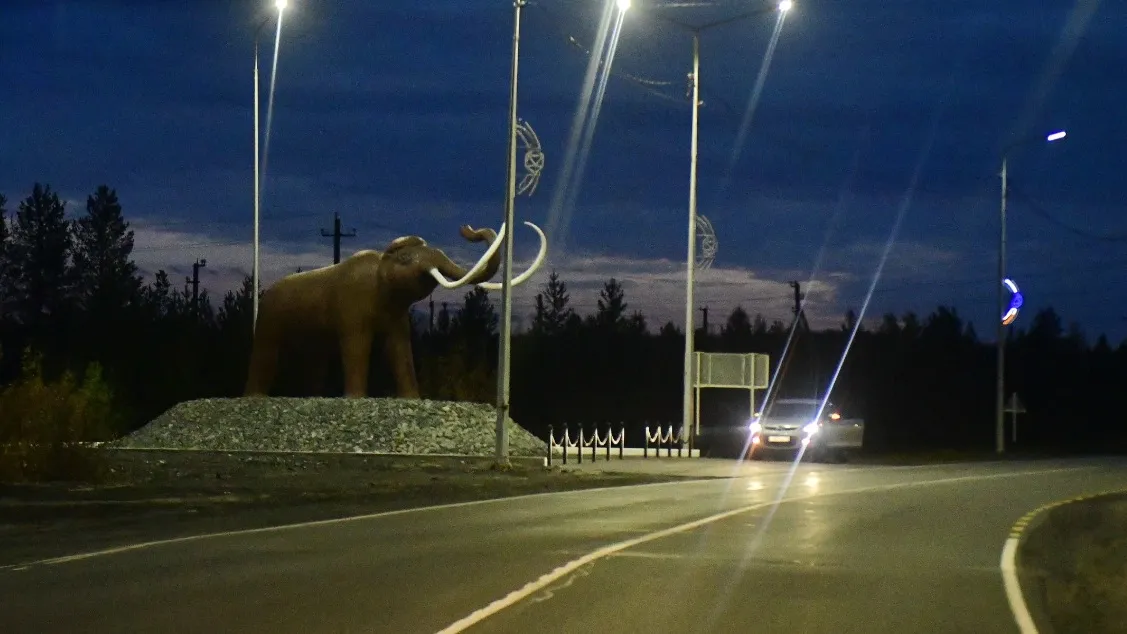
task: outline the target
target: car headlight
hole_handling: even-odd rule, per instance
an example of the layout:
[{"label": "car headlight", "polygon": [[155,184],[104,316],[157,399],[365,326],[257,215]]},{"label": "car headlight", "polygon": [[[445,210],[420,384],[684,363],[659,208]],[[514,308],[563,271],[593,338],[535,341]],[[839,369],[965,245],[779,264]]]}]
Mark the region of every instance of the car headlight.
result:
[{"label": "car headlight", "polygon": [[749,431],[752,433],[759,433],[762,429],[762,425],[758,421],[754,421],[749,424]]},{"label": "car headlight", "polygon": [[803,427],[803,431],[809,435],[813,435],[819,431],[820,427],[817,422],[812,422]]}]

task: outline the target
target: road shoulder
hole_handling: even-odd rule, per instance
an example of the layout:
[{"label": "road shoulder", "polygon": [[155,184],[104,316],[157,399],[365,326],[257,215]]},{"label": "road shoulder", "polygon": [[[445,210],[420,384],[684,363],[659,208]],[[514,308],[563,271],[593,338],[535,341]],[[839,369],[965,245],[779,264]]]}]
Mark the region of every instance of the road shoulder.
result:
[{"label": "road shoulder", "polygon": [[222,452],[116,452],[111,458],[112,476],[102,482],[0,485],[0,567],[144,542],[331,519],[421,507],[566,491],[690,480],[669,474],[570,472],[516,463],[510,470],[492,470],[486,461],[450,457],[395,461],[366,455],[269,454],[265,455]]},{"label": "road shoulder", "polygon": [[1016,570],[1020,577],[1021,594],[1037,629],[1030,631],[1096,634],[1122,632],[1127,617],[1127,491],[1114,491],[1057,501],[1030,512],[1015,525],[1011,538],[1017,543]]}]

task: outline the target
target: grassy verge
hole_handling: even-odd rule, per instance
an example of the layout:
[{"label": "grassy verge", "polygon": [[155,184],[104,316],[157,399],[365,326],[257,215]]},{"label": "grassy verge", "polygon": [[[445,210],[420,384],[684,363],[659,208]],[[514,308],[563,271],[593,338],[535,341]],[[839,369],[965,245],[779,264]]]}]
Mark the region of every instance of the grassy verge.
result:
[{"label": "grassy verge", "polygon": [[116,424],[112,406],[112,396],[103,378],[100,365],[92,364],[78,377],[67,371],[51,380],[45,378],[41,355],[27,349],[24,354],[20,379],[0,391],[0,483],[78,480],[97,481],[105,474],[100,453],[92,450],[88,443],[109,439]]},{"label": "grassy verge", "polygon": [[1019,559],[1023,573],[1034,579],[1026,590],[1027,596],[1040,607],[1056,632],[1063,634],[1107,634],[1123,632],[1127,621],[1127,494],[1098,498],[1072,503],[1052,509],[1028,535],[1022,547]]}]

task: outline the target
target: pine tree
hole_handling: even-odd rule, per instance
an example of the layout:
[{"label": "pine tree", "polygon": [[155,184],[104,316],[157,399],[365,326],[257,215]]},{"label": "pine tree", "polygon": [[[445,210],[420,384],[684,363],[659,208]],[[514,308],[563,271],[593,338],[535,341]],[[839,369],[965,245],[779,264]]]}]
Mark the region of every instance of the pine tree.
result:
[{"label": "pine tree", "polygon": [[73,222],[74,247],[72,268],[78,304],[94,316],[96,322],[107,320],[115,321],[125,307],[135,304],[139,298],[142,282],[131,256],[134,245],[134,234],[125,220],[115,191],[102,184],[86,201],[86,215]]},{"label": "pine tree", "polygon": [[625,329],[628,334],[637,335],[644,335],[648,333],[648,326],[645,316],[639,311],[635,310],[629,319],[625,323]]},{"label": "pine tree", "polygon": [[728,317],[722,331],[722,336],[738,340],[749,338],[752,333],[752,326],[750,317],[746,311],[741,306],[737,306]]},{"label": "pine tree", "polygon": [[9,237],[7,218],[6,198],[0,193],[0,319],[6,315],[6,309],[7,302],[10,297],[8,279],[8,258],[7,249]]},{"label": "pine tree", "polygon": [[556,335],[562,333],[574,312],[569,306],[570,297],[565,283],[559,280],[558,274],[553,269],[542,293],[536,294],[536,308],[531,328],[532,334],[549,335]]},{"label": "pine tree", "polygon": [[446,336],[451,332],[452,318],[446,302],[442,302],[442,306],[436,317],[436,332],[440,335]]},{"label": "pine tree", "polygon": [[477,339],[486,337],[496,333],[499,322],[499,317],[490,301],[486,290],[476,286],[465,295],[463,305],[453,320],[452,329],[462,336],[468,339]]},{"label": "pine tree", "polygon": [[21,202],[14,222],[11,226],[8,247],[9,276],[15,316],[24,324],[41,324],[45,315],[56,317],[65,309],[68,298],[68,261],[73,246],[70,226],[65,217],[65,204],[50,187],[36,183],[30,196]]},{"label": "pine tree", "polygon": [[597,303],[598,308],[595,317],[597,327],[607,330],[620,330],[625,320],[625,312],[628,305],[625,301],[623,287],[615,278],[610,278],[600,293],[600,298]]},{"label": "pine tree", "polygon": [[250,333],[253,317],[253,276],[246,274],[239,289],[227,292],[217,313],[216,320],[221,330],[239,333]]},{"label": "pine tree", "polygon": [[156,272],[154,281],[142,290],[142,300],[152,319],[157,319],[169,314],[172,310],[174,300],[169,277],[166,271],[162,269]]}]

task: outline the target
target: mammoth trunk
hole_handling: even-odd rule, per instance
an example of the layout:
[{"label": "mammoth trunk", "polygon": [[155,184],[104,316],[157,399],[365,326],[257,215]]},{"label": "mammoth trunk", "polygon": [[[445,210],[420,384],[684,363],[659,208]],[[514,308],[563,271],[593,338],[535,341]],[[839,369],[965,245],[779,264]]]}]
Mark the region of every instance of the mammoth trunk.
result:
[{"label": "mammoth trunk", "polygon": [[444,277],[448,280],[455,281],[458,286],[465,285],[471,285],[486,281],[495,275],[500,265],[500,249],[490,249],[492,253],[487,252],[481,259],[489,258],[481,267],[482,260],[475,264],[469,272],[440,252],[436,252],[431,265]]}]

